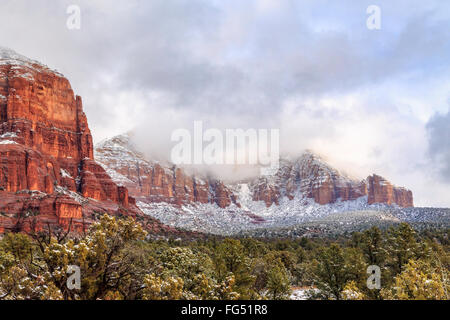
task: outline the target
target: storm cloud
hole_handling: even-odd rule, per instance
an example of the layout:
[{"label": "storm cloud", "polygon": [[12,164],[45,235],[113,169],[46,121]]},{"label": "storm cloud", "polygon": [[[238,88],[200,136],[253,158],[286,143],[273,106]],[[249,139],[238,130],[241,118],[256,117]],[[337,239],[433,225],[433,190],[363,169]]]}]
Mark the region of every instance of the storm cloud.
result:
[{"label": "storm cloud", "polygon": [[432,117],[428,123],[427,128],[429,136],[429,150],[430,154],[433,159],[437,164],[437,168],[440,173],[440,177],[446,182],[450,182],[450,111],[445,114],[438,114]]}]

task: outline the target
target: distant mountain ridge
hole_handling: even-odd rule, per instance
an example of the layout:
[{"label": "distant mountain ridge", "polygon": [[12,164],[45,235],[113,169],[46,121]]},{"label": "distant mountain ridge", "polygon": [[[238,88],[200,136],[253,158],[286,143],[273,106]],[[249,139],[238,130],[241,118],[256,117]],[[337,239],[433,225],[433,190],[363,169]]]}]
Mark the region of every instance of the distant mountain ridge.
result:
[{"label": "distant mountain ridge", "polygon": [[180,167],[147,159],[133,142],[129,135],[123,134],[103,141],[95,146],[95,158],[118,185],[125,186],[136,200],[137,205],[142,211],[168,225],[196,231],[224,234],[232,234],[240,230],[289,225],[339,212],[413,207],[412,191],[395,186],[380,176],[374,175],[360,181],[348,177],[330,166],[319,157],[310,151],[293,160],[281,159],[279,169],[275,174],[231,183],[225,183],[215,178],[188,174]]},{"label": "distant mountain ridge", "polygon": [[203,203],[215,203],[224,209],[232,204],[240,205],[238,197],[233,191],[236,185],[243,182],[248,183],[252,196],[252,201],[263,201],[267,207],[279,204],[281,198],[286,197],[292,201],[298,189],[308,198],[312,198],[317,203],[322,205],[334,203],[339,200],[343,201],[354,200],[366,196],[368,197],[368,204],[381,203],[403,207],[413,207],[413,196],[411,191],[404,188],[395,186],[385,179],[377,175],[369,176],[366,180],[359,181],[348,177],[330,166],[318,156],[309,150],[295,160],[280,159],[280,167],[276,173],[270,176],[261,176],[254,179],[227,184],[217,179],[191,175],[187,174],[182,168],[172,165],[149,160],[145,156],[131,140],[129,135],[125,134],[100,142],[95,148],[95,157],[103,166],[116,182],[125,186],[130,190],[130,194],[137,198],[145,198],[149,201],[180,205],[198,202]]},{"label": "distant mountain ridge", "polygon": [[368,204],[381,203],[389,205],[397,205],[401,207],[413,207],[413,195],[411,191],[404,188],[395,186],[385,179],[375,174],[364,180],[359,181],[348,177],[329,165],[322,159],[311,151],[307,151],[294,161],[280,160],[281,166],[277,173],[271,177],[261,177],[251,183],[254,194],[253,199],[256,201],[264,201],[268,207],[275,203],[277,205],[281,197],[285,196],[292,200],[294,193],[298,188],[306,197],[314,199],[316,203],[323,205],[335,203],[338,200],[345,201],[354,200],[368,195]]}]

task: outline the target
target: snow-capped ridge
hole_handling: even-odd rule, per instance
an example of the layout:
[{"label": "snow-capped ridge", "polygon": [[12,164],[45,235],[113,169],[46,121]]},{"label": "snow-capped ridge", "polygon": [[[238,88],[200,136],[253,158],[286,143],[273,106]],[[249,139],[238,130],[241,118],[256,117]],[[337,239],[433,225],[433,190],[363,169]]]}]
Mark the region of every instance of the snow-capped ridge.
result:
[{"label": "snow-capped ridge", "polygon": [[[65,77],[61,73],[54,69],[49,68],[48,66],[41,63],[39,61],[33,60],[24,56],[9,48],[0,46],[0,65],[11,65],[13,69],[25,69],[29,71],[36,72],[41,72],[43,71],[53,73],[61,77]],[[33,74],[29,72],[22,73],[20,76],[28,79],[33,81]]]}]

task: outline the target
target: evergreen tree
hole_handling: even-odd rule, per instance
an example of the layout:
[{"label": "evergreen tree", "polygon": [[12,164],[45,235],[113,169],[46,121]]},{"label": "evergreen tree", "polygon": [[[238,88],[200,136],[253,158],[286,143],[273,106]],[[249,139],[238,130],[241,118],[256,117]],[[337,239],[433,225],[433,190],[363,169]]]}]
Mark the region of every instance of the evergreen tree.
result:
[{"label": "evergreen tree", "polygon": [[361,241],[359,246],[362,250],[369,265],[376,265],[380,267],[384,265],[385,255],[385,251],[383,247],[383,237],[382,233],[379,228],[375,227],[371,227],[373,228],[367,230],[362,233],[361,237]]},{"label": "evergreen tree", "polygon": [[231,239],[226,239],[218,246],[215,258],[216,269],[218,273],[220,282],[224,280],[231,275],[234,276],[235,282],[235,291],[239,293],[242,299],[249,299],[256,294],[252,288],[255,282],[255,276],[251,274],[251,260],[246,255],[243,246],[239,240]]},{"label": "evergreen tree", "polygon": [[403,266],[407,264],[409,260],[415,258],[417,254],[419,248],[416,239],[416,234],[410,225],[405,223],[401,223],[397,228],[391,228],[389,231],[387,242],[386,244],[389,256],[389,262],[393,275],[394,276],[402,272]]},{"label": "evergreen tree", "polygon": [[382,290],[383,297],[386,299],[405,300],[447,300],[450,298],[449,294],[450,285],[447,279],[437,270],[428,263],[420,260],[410,260],[409,263],[404,266],[403,272],[396,276],[393,287],[389,289]]},{"label": "evergreen tree", "polygon": [[267,288],[270,299],[277,300],[287,299],[291,293],[289,277],[288,272],[279,258],[277,260],[273,261],[270,267],[269,271],[267,275]]},{"label": "evergreen tree", "polygon": [[333,244],[329,247],[319,249],[316,260],[314,270],[314,283],[318,289],[321,296],[328,299],[334,299],[339,300],[346,284],[349,279],[349,274],[347,271],[343,249],[338,244]]}]

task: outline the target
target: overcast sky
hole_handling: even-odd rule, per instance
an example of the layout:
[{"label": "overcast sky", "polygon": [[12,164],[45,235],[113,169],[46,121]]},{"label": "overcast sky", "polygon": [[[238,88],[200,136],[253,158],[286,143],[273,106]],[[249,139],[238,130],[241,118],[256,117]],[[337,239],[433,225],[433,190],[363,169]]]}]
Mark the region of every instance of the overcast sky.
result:
[{"label": "overcast sky", "polygon": [[[63,1],[45,0],[0,0],[0,44],[59,70],[70,80],[76,93],[81,95],[95,142],[134,129],[140,142],[147,149],[164,157],[169,149],[170,134],[174,128],[183,127],[191,129],[194,120],[203,120],[209,127],[280,128],[282,151],[296,154],[308,147],[327,157],[333,165],[361,178],[375,172],[398,184],[412,189],[418,206],[450,206],[450,2],[441,0],[372,0],[368,1],[238,0],[141,0],[116,1],[108,0]],[[69,30],[66,26],[67,6],[77,4],[81,10],[81,30]],[[366,9],[370,4],[381,7],[381,30],[368,30]]]}]

